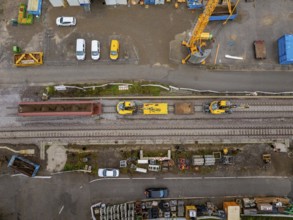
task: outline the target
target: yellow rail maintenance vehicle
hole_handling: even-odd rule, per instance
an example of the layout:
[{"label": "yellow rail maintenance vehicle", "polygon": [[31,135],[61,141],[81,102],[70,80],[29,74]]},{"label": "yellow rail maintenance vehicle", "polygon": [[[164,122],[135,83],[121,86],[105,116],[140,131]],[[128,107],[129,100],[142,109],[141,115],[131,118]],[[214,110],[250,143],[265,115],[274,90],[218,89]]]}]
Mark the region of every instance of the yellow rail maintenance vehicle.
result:
[{"label": "yellow rail maintenance vehicle", "polygon": [[233,111],[233,109],[240,108],[249,108],[249,106],[247,105],[242,104],[240,105],[232,104],[230,101],[226,100],[221,100],[219,101],[213,101],[209,103],[204,104],[203,109],[205,113],[217,114],[222,114],[226,113],[231,114]]},{"label": "yellow rail maintenance vehicle", "polygon": [[142,111],[143,109],[143,114],[146,115],[164,115],[168,114],[168,103],[144,103],[143,106]]},{"label": "yellow rail maintenance vehicle", "polygon": [[122,101],[118,103],[116,108],[118,113],[118,114],[123,115],[131,115],[137,112],[138,108],[138,107],[134,101]]},{"label": "yellow rail maintenance vehicle", "polygon": [[118,103],[116,109],[119,115],[132,115],[136,113],[140,110],[141,110],[144,115],[163,115],[168,114],[168,103],[145,103],[141,106],[137,105],[134,101],[122,101]]}]

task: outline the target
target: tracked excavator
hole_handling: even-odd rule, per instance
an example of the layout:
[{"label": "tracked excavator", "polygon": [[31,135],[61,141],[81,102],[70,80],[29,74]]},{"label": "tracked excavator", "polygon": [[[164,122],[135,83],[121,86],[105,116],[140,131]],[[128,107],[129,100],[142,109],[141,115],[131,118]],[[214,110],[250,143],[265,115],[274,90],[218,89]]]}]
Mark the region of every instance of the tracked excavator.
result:
[{"label": "tracked excavator", "polygon": [[245,104],[235,105],[237,104],[232,104],[230,101],[226,100],[221,100],[219,101],[213,101],[209,103],[204,104],[203,109],[205,113],[209,113],[218,115],[220,114],[224,114],[226,113],[231,114],[233,111],[233,109],[240,108],[249,108],[249,105]]}]

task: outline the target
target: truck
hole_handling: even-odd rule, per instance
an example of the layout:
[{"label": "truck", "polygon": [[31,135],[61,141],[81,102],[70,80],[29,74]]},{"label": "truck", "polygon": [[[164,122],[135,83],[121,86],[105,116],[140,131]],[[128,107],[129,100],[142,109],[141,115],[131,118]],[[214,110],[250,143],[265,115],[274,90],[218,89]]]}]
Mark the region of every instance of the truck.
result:
[{"label": "truck", "polygon": [[41,166],[23,157],[21,157],[17,155],[13,155],[10,160],[8,164],[8,167],[10,167],[13,169],[26,175],[32,177],[36,176],[37,173],[40,167]]},{"label": "truck", "polygon": [[266,59],[266,48],[264,40],[257,40],[252,44],[254,44],[255,58],[258,59]]},{"label": "truck", "polygon": [[13,62],[15,66],[19,67],[32,66],[39,65],[43,64],[43,52],[31,52],[29,53],[25,53],[15,54],[14,57]]}]

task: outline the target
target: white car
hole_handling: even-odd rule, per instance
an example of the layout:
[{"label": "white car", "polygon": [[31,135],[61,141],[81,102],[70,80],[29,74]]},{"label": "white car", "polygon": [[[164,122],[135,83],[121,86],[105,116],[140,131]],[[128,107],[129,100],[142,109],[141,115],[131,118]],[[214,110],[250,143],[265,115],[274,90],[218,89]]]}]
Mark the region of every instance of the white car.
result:
[{"label": "white car", "polygon": [[81,39],[77,39],[76,42],[76,56],[77,60],[85,60],[86,54],[86,47],[85,40],[80,38]]},{"label": "white car", "polygon": [[98,60],[100,57],[100,42],[96,40],[92,40],[91,43],[91,58],[94,60]]},{"label": "white car", "polygon": [[119,171],[118,169],[106,168],[100,168],[102,169],[98,169],[98,176],[101,177],[118,177],[119,175]]},{"label": "white car", "polygon": [[76,24],[76,18],[74,17],[58,17],[56,20],[56,25],[59,26],[75,26]]}]

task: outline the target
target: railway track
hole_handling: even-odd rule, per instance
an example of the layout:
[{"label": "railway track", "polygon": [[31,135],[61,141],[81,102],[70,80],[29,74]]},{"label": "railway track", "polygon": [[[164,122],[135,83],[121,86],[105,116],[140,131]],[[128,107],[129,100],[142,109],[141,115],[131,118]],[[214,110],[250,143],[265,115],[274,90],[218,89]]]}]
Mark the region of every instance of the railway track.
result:
[{"label": "railway track", "polygon": [[167,127],[163,129],[150,128],[132,129],[116,129],[101,130],[93,129],[71,130],[46,130],[42,131],[38,130],[32,130],[22,131],[18,130],[8,131],[4,131],[0,132],[0,139],[15,139],[22,138],[20,139],[31,138],[45,139],[66,138],[123,138],[130,137],[134,138],[159,137],[271,137],[289,137],[293,136],[293,126],[287,126],[289,127],[269,128],[262,127],[248,128],[230,128],[226,129],[212,128],[169,128]]}]

